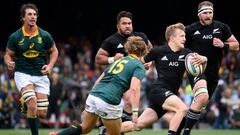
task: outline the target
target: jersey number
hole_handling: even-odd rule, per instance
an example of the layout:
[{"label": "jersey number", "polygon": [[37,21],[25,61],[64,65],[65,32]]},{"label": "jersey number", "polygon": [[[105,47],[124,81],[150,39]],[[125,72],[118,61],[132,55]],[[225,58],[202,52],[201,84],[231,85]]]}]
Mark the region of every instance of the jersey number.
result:
[{"label": "jersey number", "polygon": [[124,67],[124,64],[128,63],[130,61],[126,60],[118,60],[115,62],[114,63],[110,68],[108,72],[108,73],[117,74],[118,74],[123,71]]}]

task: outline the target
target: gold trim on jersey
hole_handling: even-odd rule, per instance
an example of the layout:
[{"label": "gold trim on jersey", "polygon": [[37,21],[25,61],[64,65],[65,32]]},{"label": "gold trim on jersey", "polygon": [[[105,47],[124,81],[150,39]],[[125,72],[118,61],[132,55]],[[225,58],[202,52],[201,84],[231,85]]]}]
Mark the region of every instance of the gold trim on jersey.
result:
[{"label": "gold trim on jersey", "polygon": [[24,26],[22,28],[23,35],[29,37],[30,39],[38,35],[39,35],[39,33],[38,26],[36,25],[34,26],[34,30],[33,34],[27,32]]},{"label": "gold trim on jersey", "polygon": [[133,54],[129,54],[129,56],[133,58],[140,59],[137,55]]}]

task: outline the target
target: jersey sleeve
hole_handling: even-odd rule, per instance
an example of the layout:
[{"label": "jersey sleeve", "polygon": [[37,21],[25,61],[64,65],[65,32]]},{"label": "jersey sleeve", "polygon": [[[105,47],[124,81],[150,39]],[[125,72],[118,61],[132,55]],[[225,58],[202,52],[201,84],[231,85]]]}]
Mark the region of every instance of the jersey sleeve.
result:
[{"label": "jersey sleeve", "polygon": [[110,55],[111,51],[112,49],[113,51],[113,47],[114,45],[112,43],[107,40],[104,40],[102,44],[101,43],[101,48],[108,52]]},{"label": "jersey sleeve", "polygon": [[137,66],[133,74],[133,77],[135,77],[139,79],[140,80],[142,80],[145,76],[145,71],[144,67],[139,65],[140,66]]},{"label": "jersey sleeve", "polygon": [[221,29],[223,29],[222,33],[223,31],[223,40],[225,40],[226,41],[229,37],[230,39],[230,37],[232,34],[230,27],[226,24],[222,26],[224,27]]},{"label": "jersey sleeve", "polygon": [[17,48],[17,42],[15,41],[17,41],[15,36],[14,35],[10,35],[10,37],[8,39],[7,46],[6,47],[11,50],[15,52],[16,52]]},{"label": "jersey sleeve", "polygon": [[47,43],[47,49],[48,49],[52,48],[55,42],[54,41],[51,35],[47,32],[46,31],[45,37],[44,35],[45,40]]},{"label": "jersey sleeve", "polygon": [[157,53],[157,49],[156,48],[152,48],[148,54],[144,57],[144,60],[147,64],[147,62],[154,61],[156,59]]}]

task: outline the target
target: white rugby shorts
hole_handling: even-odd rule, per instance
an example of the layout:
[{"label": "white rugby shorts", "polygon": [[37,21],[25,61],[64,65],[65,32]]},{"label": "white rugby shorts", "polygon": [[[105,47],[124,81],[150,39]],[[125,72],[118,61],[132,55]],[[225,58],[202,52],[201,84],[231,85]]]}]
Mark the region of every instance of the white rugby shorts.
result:
[{"label": "white rugby shorts", "polygon": [[95,96],[89,94],[89,95],[86,101],[86,106],[85,111],[91,113],[95,114],[104,119],[117,119],[121,117],[122,115],[122,114],[124,103],[122,99],[119,105],[112,105]]},{"label": "white rugby shorts", "polygon": [[34,88],[35,92],[49,95],[50,93],[50,81],[48,77],[46,76],[48,75],[40,76],[32,76],[24,73],[18,72],[16,72],[15,71],[14,76],[15,83],[19,91],[22,91],[20,90],[30,84],[33,84],[34,86]]}]

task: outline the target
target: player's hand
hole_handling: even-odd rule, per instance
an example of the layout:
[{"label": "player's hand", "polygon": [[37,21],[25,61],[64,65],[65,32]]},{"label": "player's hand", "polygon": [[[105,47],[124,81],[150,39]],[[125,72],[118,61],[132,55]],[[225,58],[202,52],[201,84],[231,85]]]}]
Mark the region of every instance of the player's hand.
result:
[{"label": "player's hand", "polygon": [[134,113],[132,115],[132,122],[135,124],[137,124],[138,114]]},{"label": "player's hand", "polygon": [[51,73],[52,67],[49,65],[45,65],[43,66],[41,71],[43,75],[49,75]]},{"label": "player's hand", "polygon": [[13,61],[9,61],[6,63],[7,65],[8,70],[13,71],[15,67],[15,62]]},{"label": "player's hand", "polygon": [[213,45],[216,47],[223,48],[224,47],[224,43],[218,38],[213,38]]},{"label": "player's hand", "polygon": [[123,56],[124,58],[124,55],[120,53],[116,53],[114,57],[114,61],[115,61],[122,58]]},{"label": "player's hand", "polygon": [[152,62],[147,62],[149,63],[144,63],[144,67],[147,71],[149,69],[152,64]]},{"label": "player's hand", "polygon": [[197,66],[203,64],[205,61],[206,63],[206,61],[205,57],[200,55],[197,53],[193,53],[194,55],[192,56],[194,56],[191,62],[192,64]]}]

